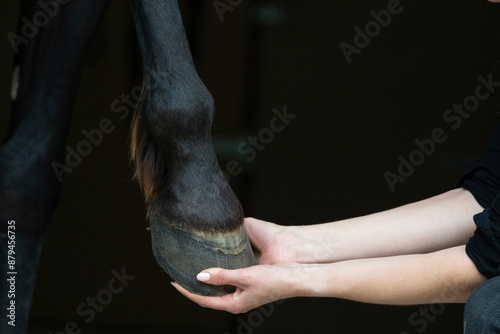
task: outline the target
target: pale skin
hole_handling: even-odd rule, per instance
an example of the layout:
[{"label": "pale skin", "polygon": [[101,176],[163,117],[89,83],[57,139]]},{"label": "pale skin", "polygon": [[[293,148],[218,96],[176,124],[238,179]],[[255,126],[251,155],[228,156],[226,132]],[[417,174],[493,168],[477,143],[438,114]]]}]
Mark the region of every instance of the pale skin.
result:
[{"label": "pale skin", "polygon": [[220,297],[207,297],[193,294],[176,283],[172,283],[183,295],[202,306],[234,313],[243,313],[267,303],[286,298],[297,297],[332,297],[381,304],[403,305],[433,303],[464,303],[472,290],[485,280],[465,252],[465,245],[476,229],[472,216],[484,211],[468,190],[460,188],[417,202],[371,215],[336,222],[306,226],[282,226],[252,218],[245,218],[245,225],[251,242],[259,258],[259,265],[236,270],[213,268],[203,270],[197,278],[207,284],[222,285],[227,284],[236,286],[236,292]]}]

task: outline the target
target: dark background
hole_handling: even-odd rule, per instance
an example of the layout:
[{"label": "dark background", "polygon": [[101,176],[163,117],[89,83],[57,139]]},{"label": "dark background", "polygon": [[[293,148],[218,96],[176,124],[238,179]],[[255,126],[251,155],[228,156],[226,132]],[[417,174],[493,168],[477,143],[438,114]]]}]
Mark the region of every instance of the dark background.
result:
[{"label": "dark background", "polygon": [[[444,111],[475,92],[479,75],[486,77],[500,60],[500,6],[480,0],[452,1],[402,0],[403,9],[348,65],[339,47],[340,42],[353,43],[355,25],[361,27],[373,19],[369,12],[387,8],[387,0],[256,1],[244,0],[220,20],[212,1],[192,1],[180,0],[199,74],[215,98],[217,110],[213,133],[222,166],[232,159],[245,160],[249,155],[230,154],[249,135],[269,126],[273,108],[281,109],[298,116],[264,148],[230,183],[243,203],[247,215],[286,225],[321,223],[383,210],[443,192],[453,186],[467,162],[479,157],[498,121],[497,97],[490,98],[455,131],[442,120]],[[72,148],[83,139],[82,130],[97,128],[101,119],[110,118],[116,127],[71,174],[66,174],[60,201],[45,243],[32,308],[32,333],[62,332],[67,321],[76,321],[86,334],[101,330],[107,333],[137,332],[142,333],[233,333],[242,320],[260,324],[251,329],[254,333],[437,333],[460,333],[463,305],[448,305],[435,308],[437,315],[423,325],[409,320],[420,307],[396,307],[369,305],[333,299],[296,298],[276,306],[271,315],[260,318],[250,312],[239,317],[199,307],[183,297],[169,285],[169,279],[156,264],[151,253],[143,200],[128,161],[128,120],[121,120],[111,110],[111,103],[141,84],[141,66],[128,1],[112,1],[87,59],[73,116],[68,142]],[[9,114],[13,53],[6,34],[16,30],[18,0],[3,3],[0,24],[0,136],[5,135]],[[399,154],[407,157],[416,147],[413,140],[429,138],[432,129],[443,128],[448,138],[421,166],[392,192],[383,176],[385,171],[396,172]],[[75,312],[77,306],[106,287],[112,275],[110,270],[123,268],[136,278],[88,325]]]}]

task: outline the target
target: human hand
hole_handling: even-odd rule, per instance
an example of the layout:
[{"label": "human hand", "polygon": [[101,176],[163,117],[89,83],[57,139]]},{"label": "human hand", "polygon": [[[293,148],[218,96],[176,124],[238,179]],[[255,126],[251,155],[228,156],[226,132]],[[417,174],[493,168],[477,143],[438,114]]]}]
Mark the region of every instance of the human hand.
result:
[{"label": "human hand", "polygon": [[282,262],[293,261],[288,244],[286,227],[269,222],[249,217],[244,219],[245,227],[256,256],[260,265],[269,264],[273,264]]},{"label": "human hand", "polygon": [[325,261],[331,251],[330,246],[331,240],[324,240],[324,235],[316,231],[313,226],[283,226],[253,218],[245,218],[244,223],[249,238],[260,264],[273,264],[286,262],[303,263],[320,263]]},{"label": "human hand", "polygon": [[197,277],[199,280],[208,284],[221,285],[232,285],[236,287],[236,291],[234,293],[222,296],[214,297],[203,296],[195,294],[187,290],[174,281],[172,285],[186,297],[204,307],[227,311],[234,314],[243,313],[260,306],[278,300],[293,297],[296,292],[297,282],[293,277],[298,264],[289,263],[285,263],[273,265],[260,265],[234,270],[229,270],[218,268],[213,268],[202,271]]}]

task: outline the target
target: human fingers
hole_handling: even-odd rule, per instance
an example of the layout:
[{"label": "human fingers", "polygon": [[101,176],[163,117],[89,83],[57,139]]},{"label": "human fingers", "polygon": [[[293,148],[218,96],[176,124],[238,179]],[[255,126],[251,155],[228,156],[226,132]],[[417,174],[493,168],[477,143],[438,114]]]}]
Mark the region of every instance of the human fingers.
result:
[{"label": "human fingers", "polygon": [[265,244],[262,238],[262,229],[264,226],[265,222],[251,217],[244,218],[245,227],[256,258],[259,264],[261,259],[262,254],[265,250]]},{"label": "human fingers", "polygon": [[225,311],[230,312],[234,314],[241,313],[237,307],[234,299],[232,294],[221,296],[212,297],[199,295],[187,290],[176,282],[172,282],[172,285],[183,295],[192,301],[196,303],[202,307]]},{"label": "human fingers", "polygon": [[251,275],[245,274],[246,268],[231,270],[219,268],[210,268],[205,270],[204,270],[197,275],[197,279],[202,282],[209,284],[216,285],[232,285],[237,287],[244,288],[248,285],[248,279]]}]

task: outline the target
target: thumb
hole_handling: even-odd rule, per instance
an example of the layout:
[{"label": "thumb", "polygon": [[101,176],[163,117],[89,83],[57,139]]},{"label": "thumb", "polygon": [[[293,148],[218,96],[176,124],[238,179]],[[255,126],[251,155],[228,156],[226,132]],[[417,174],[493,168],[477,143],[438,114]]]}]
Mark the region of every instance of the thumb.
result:
[{"label": "thumb", "polygon": [[240,286],[238,270],[230,270],[219,268],[211,268],[202,271],[197,275],[197,279],[202,282],[209,284],[216,285],[229,285]]},{"label": "thumb", "polygon": [[254,218],[245,218],[244,222],[248,237],[250,241],[253,248],[260,252],[262,251],[262,229],[267,226],[265,222],[259,220]]}]

